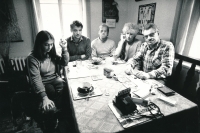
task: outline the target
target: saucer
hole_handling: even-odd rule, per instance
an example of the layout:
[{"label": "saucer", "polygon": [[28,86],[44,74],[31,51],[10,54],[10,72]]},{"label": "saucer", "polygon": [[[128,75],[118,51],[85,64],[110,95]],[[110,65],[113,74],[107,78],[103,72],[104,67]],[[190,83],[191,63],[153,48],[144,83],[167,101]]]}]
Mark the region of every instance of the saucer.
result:
[{"label": "saucer", "polygon": [[87,97],[85,96],[89,97],[93,96],[95,94],[93,90],[92,92],[88,93],[80,93],[79,91],[78,95],[81,97]]},{"label": "saucer", "polygon": [[79,91],[78,95],[82,97],[87,96],[89,94],[87,93],[80,93]]},{"label": "saucer", "polygon": [[78,92],[84,94],[88,94],[88,93],[93,91],[94,89],[94,87],[92,86],[89,88],[84,89],[80,87],[77,88],[77,90]]}]

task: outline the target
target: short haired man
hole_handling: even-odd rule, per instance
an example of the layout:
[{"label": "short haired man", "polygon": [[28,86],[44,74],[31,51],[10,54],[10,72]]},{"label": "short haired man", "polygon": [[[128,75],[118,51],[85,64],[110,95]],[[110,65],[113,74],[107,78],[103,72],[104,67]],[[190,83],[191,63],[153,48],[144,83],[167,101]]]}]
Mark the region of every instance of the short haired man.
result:
[{"label": "short haired man", "polygon": [[82,60],[87,60],[91,55],[91,43],[90,39],[84,36],[82,36],[82,31],[83,27],[82,23],[76,20],[75,22],[74,20],[70,26],[72,34],[72,36],[66,39],[67,41],[68,46],[68,50],[70,57],[70,61],[73,61],[81,59]]},{"label": "short haired man", "polygon": [[99,37],[93,40],[91,44],[92,46],[92,57],[105,57],[112,56],[115,50],[116,46],[115,47],[115,42],[112,40],[108,38],[109,32],[109,27],[105,24],[101,24],[99,27],[99,32],[98,30]]},{"label": "short haired man", "polygon": [[128,61],[129,59],[133,57],[133,56],[136,52],[142,43],[142,41],[135,38],[139,31],[139,27],[138,26],[134,24],[129,22],[130,23],[125,23],[125,24],[122,30],[124,35],[121,36],[121,40],[119,41],[118,46],[116,49],[115,54],[114,53],[115,58],[119,58],[118,57],[122,60]]},{"label": "short haired man", "polygon": [[[128,74],[134,74],[137,78],[144,79],[161,79],[160,81],[164,84],[167,77],[171,75],[173,66],[174,56],[174,47],[172,43],[168,41],[162,40],[160,39],[159,35],[159,31],[156,25],[152,23],[148,23],[150,24],[145,25],[143,34],[145,41],[141,46],[140,49],[133,58],[134,59],[130,61],[130,64],[128,68],[124,71]],[[138,71],[138,68],[142,68],[141,70],[139,69]],[[143,63],[138,63],[140,61]]]}]

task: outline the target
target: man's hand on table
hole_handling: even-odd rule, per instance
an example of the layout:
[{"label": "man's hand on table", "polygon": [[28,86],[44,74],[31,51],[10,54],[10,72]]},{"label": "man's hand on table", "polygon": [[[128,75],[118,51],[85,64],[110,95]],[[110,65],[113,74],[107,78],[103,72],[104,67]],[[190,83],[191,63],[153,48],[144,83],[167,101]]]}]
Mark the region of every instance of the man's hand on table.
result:
[{"label": "man's hand on table", "polygon": [[82,59],[86,57],[85,53],[84,55],[81,55],[81,59]]},{"label": "man's hand on table", "polygon": [[131,65],[127,65],[125,69],[125,73],[128,75],[131,75],[132,73],[132,69]]},{"label": "man's hand on table", "polygon": [[147,73],[142,71],[140,71],[136,69],[135,68],[135,67],[130,65],[129,63],[126,67],[125,72],[127,75],[134,75],[138,78],[144,80],[151,78],[149,77],[151,76]]},{"label": "man's hand on table", "polygon": [[148,73],[134,69],[133,71],[133,75],[134,75],[138,78],[144,80],[151,78],[150,77],[150,75]]}]

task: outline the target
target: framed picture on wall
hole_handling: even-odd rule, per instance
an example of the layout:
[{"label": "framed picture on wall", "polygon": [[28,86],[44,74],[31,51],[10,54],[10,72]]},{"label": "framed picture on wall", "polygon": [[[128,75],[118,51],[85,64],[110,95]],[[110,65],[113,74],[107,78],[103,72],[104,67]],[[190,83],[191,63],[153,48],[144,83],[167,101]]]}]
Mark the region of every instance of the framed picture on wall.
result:
[{"label": "framed picture on wall", "polygon": [[106,21],[106,19],[115,19],[116,21],[117,23],[119,19],[119,17],[118,12],[119,14],[118,8],[117,10],[118,3],[113,0],[102,0],[102,22],[105,23]]},{"label": "framed picture on wall", "polygon": [[155,12],[156,8],[156,3],[153,3],[149,4],[141,5],[139,6],[138,15],[138,24],[140,27],[140,33],[142,34],[143,29],[144,25],[146,25],[148,23],[154,23]]}]

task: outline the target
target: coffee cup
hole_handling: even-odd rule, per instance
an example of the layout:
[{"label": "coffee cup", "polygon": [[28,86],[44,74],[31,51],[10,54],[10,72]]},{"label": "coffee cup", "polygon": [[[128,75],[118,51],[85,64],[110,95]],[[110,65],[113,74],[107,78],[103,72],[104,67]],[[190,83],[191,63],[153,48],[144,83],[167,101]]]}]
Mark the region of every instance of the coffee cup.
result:
[{"label": "coffee cup", "polygon": [[83,82],[82,84],[82,88],[90,88],[92,85],[88,82]]},{"label": "coffee cup", "polygon": [[77,92],[84,93],[88,93],[93,91],[94,89],[94,87],[88,82],[83,82],[80,88],[79,86],[77,90],[79,91]]}]

